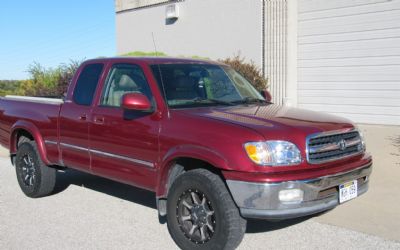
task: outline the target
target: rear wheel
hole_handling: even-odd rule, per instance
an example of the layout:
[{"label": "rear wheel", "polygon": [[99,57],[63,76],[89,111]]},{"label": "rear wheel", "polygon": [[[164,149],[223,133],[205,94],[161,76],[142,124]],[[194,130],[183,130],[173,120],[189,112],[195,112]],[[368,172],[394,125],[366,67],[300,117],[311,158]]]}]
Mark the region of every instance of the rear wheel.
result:
[{"label": "rear wheel", "polygon": [[42,161],[40,157],[38,152],[37,147],[34,141],[28,141],[20,144],[17,152],[15,162],[17,179],[21,189],[28,197],[35,198],[46,196],[52,193],[54,189],[56,180],[56,170],[45,165]]},{"label": "rear wheel", "polygon": [[246,229],[246,220],[241,217],[238,209],[232,199],[224,183],[219,176],[204,169],[197,169],[185,173],[179,176],[172,185],[169,191],[167,203],[167,219],[169,232],[178,246],[183,249],[233,249],[237,247],[242,240]]}]

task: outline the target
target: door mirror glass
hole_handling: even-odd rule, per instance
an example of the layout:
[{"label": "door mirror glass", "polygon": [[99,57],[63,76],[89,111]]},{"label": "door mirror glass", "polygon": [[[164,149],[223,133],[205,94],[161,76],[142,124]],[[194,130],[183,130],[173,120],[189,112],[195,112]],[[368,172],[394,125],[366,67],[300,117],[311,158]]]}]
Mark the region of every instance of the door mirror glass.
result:
[{"label": "door mirror glass", "polygon": [[129,110],[146,111],[150,111],[152,107],[150,102],[148,98],[144,95],[139,93],[128,93],[124,95],[123,96],[121,100],[121,105],[123,109]]},{"label": "door mirror glass", "polygon": [[263,90],[260,92],[263,97],[264,97],[267,102],[271,102],[272,101],[272,97],[271,93],[267,90]]}]

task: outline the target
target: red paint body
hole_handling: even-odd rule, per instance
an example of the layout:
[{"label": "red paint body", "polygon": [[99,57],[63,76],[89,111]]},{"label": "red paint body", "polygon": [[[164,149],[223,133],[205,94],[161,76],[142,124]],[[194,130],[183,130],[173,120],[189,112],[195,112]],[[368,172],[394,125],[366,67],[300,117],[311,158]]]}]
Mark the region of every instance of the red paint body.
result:
[{"label": "red paint body", "polygon": [[[351,121],[331,115],[293,108],[277,106],[272,104],[267,106],[247,105],[240,105],[232,107],[209,107],[168,110],[149,65],[163,63],[205,63],[201,61],[179,59],[161,58],[114,58],[112,59],[98,59],[85,62],[78,70],[70,86],[64,104],[46,104],[34,102],[0,99],[0,143],[10,149],[10,154],[15,154],[17,134],[22,130],[31,134],[37,142],[43,161],[49,165],[63,165],[115,180],[144,188],[156,192],[160,198],[164,195],[170,167],[179,157],[187,157],[202,160],[221,170],[225,178],[255,182],[271,182],[308,179],[338,173],[359,167],[371,161],[371,157],[367,153],[337,161],[321,164],[307,164],[305,144],[307,135],[319,132],[353,128]],[[154,112],[131,119],[124,119],[124,112],[123,108],[103,107],[99,105],[104,83],[111,66],[116,63],[131,63],[141,67],[150,86],[156,105]],[[255,164],[249,159],[242,146],[248,141],[285,140],[296,144],[302,153],[303,162],[299,165],[287,167],[262,167]],[[77,78],[85,65],[94,62],[104,64],[104,69],[98,85],[92,106],[85,107],[73,103],[72,98]],[[154,167],[145,167],[141,164],[122,159],[118,160],[105,157],[96,153],[63,147],[63,143],[152,163]],[[51,145],[45,141],[57,142]]]},{"label": "red paint body", "polygon": [[129,110],[137,110],[146,111],[151,109],[151,104],[150,102],[145,95],[141,94],[133,93],[131,94],[127,94],[122,97],[121,106],[123,108]]}]

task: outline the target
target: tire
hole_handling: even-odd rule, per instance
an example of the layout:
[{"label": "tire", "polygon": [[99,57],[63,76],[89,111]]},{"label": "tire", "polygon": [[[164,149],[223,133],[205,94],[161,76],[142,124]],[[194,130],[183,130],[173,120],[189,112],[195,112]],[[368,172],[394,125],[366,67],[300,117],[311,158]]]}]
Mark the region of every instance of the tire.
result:
[{"label": "tire", "polygon": [[32,140],[30,139],[29,138],[24,136],[20,136],[18,140],[18,149],[20,146],[21,145],[26,142],[30,142]]},{"label": "tire", "polygon": [[17,179],[20,187],[26,196],[33,198],[37,198],[46,196],[50,195],[53,191],[55,187],[56,179],[56,170],[45,165],[41,159],[38,152],[37,147],[34,141],[30,141],[28,142],[23,142],[19,147],[16,156],[15,162]]},{"label": "tire", "polygon": [[167,221],[168,229],[175,243],[182,249],[234,249],[239,245],[243,238],[246,230],[246,220],[241,217],[239,211],[225,185],[219,176],[204,169],[197,169],[180,174],[170,188],[167,201]]}]

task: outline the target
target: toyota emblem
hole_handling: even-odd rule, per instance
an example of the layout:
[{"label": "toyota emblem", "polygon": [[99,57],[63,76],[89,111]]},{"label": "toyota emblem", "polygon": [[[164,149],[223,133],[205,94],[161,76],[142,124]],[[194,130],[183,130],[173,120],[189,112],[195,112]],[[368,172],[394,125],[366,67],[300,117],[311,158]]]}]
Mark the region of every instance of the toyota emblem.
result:
[{"label": "toyota emblem", "polygon": [[342,141],[341,139],[338,143],[338,147],[339,145],[340,150],[344,151],[346,148],[347,147],[346,142],[343,138]]}]

